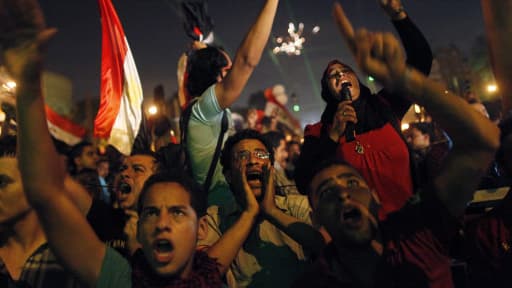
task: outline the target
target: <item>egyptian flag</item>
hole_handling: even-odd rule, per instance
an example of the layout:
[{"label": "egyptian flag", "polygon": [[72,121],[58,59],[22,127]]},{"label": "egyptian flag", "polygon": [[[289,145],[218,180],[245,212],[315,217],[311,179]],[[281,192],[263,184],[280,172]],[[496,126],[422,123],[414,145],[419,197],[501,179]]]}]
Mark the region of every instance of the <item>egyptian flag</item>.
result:
[{"label": "egyptian flag", "polygon": [[85,137],[86,129],[74,123],[69,119],[58,114],[54,111],[47,105],[45,105],[46,114],[49,131],[53,137],[71,146],[78,144]]},{"label": "egyptian flag", "polygon": [[142,89],[136,66],[121,24],[114,8],[110,0],[98,0],[102,26],[102,50],[100,106],[94,124],[94,136],[101,139],[107,139],[107,143],[112,145],[119,150],[122,154],[129,155],[141,124],[143,116],[141,107],[143,99]]}]

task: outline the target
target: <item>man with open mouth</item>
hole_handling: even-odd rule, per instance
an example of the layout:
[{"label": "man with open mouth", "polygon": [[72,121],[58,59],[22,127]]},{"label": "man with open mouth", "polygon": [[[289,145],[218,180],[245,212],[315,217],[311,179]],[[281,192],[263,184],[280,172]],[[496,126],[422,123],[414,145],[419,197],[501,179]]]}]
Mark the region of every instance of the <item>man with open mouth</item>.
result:
[{"label": "man with open mouth", "polygon": [[419,71],[407,65],[404,53],[397,39],[390,33],[369,32],[365,29],[354,30],[340,4],[336,3],[334,7],[335,20],[342,34],[355,56],[362,71],[375,77],[386,89],[409,95],[410,99],[425,107],[452,138],[454,145],[438,175],[422,187],[421,199],[409,202],[384,220],[378,218],[379,200],[360,171],[348,163],[337,160],[324,161],[312,169],[311,178],[302,179],[309,184],[307,190],[313,213],[313,223],[325,227],[332,239],[314,265],[295,283],[294,287],[454,287],[451,270],[450,244],[458,230],[458,217],[462,216],[488,166],[491,162],[499,145],[499,130],[495,125],[476,111],[461,98],[445,91],[444,86],[429,79]]},{"label": "man with open mouth", "polygon": [[[260,133],[253,130],[243,130],[228,138],[224,146],[220,159],[223,169],[223,173],[236,200],[236,205],[212,206],[208,209],[208,218],[209,228],[208,235],[204,241],[200,241],[201,245],[209,246],[216,242],[219,238],[232,240],[220,254],[232,253],[233,261],[227,274],[228,284],[238,287],[288,287],[304,267],[306,256],[301,246],[286,234],[286,219],[300,220],[303,226],[311,229],[309,216],[310,210],[306,196],[296,195],[277,196],[274,191],[273,174],[273,152]],[[233,233],[234,230],[239,231],[238,237],[227,237],[228,233]]]}]

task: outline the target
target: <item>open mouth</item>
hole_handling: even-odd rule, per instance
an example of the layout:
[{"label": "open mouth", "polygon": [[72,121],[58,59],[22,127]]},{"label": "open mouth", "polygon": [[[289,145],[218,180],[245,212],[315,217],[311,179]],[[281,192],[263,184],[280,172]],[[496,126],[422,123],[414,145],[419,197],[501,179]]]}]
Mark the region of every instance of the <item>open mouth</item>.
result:
[{"label": "open mouth", "polygon": [[355,207],[348,207],[343,209],[342,214],[342,221],[347,224],[351,226],[357,225],[361,222],[362,218],[362,214],[360,210]]},{"label": "open mouth", "polygon": [[158,239],[160,240],[156,240],[153,244],[153,255],[156,262],[161,263],[167,263],[171,261],[173,257],[174,246],[173,245],[170,240],[164,239]]},{"label": "open mouth", "polygon": [[155,241],[154,245],[155,251],[159,252],[160,253],[169,253],[173,251],[173,247],[172,243],[168,240],[164,239],[160,240]]},{"label": "open mouth", "polygon": [[122,194],[129,194],[131,191],[131,186],[128,184],[124,182],[121,182],[118,187],[118,191]]},{"label": "open mouth", "polygon": [[263,180],[263,176],[261,172],[257,171],[249,171],[251,172],[247,172],[246,175],[247,181],[261,181]]}]

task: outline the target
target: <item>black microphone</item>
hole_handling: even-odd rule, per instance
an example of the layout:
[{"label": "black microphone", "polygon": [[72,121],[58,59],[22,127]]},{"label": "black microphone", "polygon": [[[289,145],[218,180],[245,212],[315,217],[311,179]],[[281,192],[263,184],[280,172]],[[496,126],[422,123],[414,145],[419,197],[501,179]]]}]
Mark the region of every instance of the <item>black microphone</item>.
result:
[{"label": "black microphone", "polygon": [[[350,142],[355,140],[355,127],[353,122],[347,122],[344,134],[346,139],[346,142]],[[342,84],[342,88],[340,93],[341,95],[341,101],[351,101],[352,99],[351,93],[349,87],[351,87],[351,83],[347,82],[343,83]]]}]

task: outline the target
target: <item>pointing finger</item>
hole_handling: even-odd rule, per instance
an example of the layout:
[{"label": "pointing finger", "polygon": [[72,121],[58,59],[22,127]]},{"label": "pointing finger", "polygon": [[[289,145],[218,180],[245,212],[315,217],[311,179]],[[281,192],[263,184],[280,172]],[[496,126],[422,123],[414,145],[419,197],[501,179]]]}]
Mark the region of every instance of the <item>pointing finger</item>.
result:
[{"label": "pointing finger", "polygon": [[341,4],[340,4],[336,2],[334,5],[333,10],[334,17],[339,29],[352,52],[355,52],[354,31],[352,25],[349,20],[346,16]]}]

